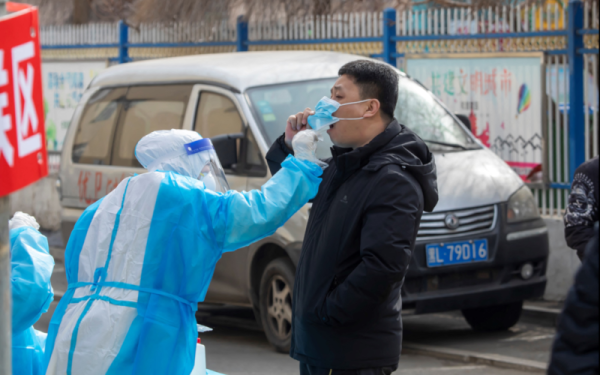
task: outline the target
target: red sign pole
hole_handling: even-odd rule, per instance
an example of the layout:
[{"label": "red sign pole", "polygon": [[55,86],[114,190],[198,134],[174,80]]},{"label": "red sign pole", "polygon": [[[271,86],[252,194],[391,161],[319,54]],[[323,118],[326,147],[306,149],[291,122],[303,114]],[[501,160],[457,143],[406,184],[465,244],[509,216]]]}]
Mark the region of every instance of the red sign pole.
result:
[{"label": "red sign pole", "polygon": [[0,40],[0,197],[7,195],[48,175],[43,108],[41,63],[39,35],[38,10],[34,6],[0,18],[0,35],[10,36]]}]

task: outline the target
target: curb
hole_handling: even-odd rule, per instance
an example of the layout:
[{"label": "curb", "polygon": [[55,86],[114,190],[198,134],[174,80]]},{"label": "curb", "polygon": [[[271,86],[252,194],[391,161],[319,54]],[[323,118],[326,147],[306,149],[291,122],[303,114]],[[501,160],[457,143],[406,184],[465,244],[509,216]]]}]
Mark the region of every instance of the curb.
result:
[{"label": "curb", "polygon": [[557,327],[559,318],[561,313],[561,309],[543,307],[525,303],[523,309],[522,316],[527,319],[532,320],[539,324],[543,324],[552,327]]},{"label": "curb", "polygon": [[475,352],[424,345],[404,342],[402,353],[406,353],[430,356],[438,358],[471,363],[484,364],[502,368],[521,370],[530,372],[543,373],[547,373],[547,364],[540,362],[501,355]]}]

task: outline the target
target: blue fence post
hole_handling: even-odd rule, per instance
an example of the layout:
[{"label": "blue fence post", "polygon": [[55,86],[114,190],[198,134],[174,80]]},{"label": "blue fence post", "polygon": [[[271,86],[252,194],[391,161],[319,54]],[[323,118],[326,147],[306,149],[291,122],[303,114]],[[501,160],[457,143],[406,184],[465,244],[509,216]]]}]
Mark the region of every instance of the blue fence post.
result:
[{"label": "blue fence post", "polygon": [[383,18],[383,57],[384,61],[390,64],[395,67],[396,65],[396,58],[395,56],[397,52],[396,47],[396,41],[392,39],[396,36],[396,10],[391,8],[384,9]]},{"label": "blue fence post", "polygon": [[568,5],[568,43],[567,47],[569,64],[569,140],[568,144],[569,148],[568,152],[569,158],[569,171],[570,181],[573,181],[574,174],[577,167],[585,161],[585,125],[586,127],[584,113],[585,106],[584,99],[584,56],[577,51],[584,47],[583,35],[578,34],[578,31],[584,28],[584,5],[582,0],[571,0]]},{"label": "blue fence post", "polygon": [[118,53],[119,51],[118,60],[119,64],[125,63],[130,61],[128,50],[128,26],[122,19],[119,23],[119,44]]},{"label": "blue fence post", "polygon": [[237,34],[236,43],[237,51],[239,52],[248,51],[248,23],[244,19],[241,14],[237,19],[237,24],[236,28]]}]

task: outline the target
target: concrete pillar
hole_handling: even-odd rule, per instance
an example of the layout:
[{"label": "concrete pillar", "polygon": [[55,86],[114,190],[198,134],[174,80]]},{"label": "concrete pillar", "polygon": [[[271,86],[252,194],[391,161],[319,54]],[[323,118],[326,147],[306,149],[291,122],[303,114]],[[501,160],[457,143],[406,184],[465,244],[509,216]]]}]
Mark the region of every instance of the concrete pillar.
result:
[{"label": "concrete pillar", "polygon": [[12,315],[11,304],[10,257],[9,244],[8,222],[10,213],[9,208],[9,198],[6,196],[0,198],[0,375],[12,375],[12,370],[11,366],[12,362],[11,349],[12,344],[11,335],[11,319]]}]

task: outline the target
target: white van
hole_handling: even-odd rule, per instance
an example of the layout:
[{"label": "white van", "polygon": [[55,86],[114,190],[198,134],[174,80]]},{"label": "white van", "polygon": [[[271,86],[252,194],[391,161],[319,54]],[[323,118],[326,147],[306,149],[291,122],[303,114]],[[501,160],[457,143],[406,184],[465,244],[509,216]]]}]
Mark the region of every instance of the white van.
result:
[{"label": "white van", "polygon": [[[144,172],[134,155],[135,146],[141,137],[155,130],[177,128],[194,130],[213,141],[232,189],[247,190],[259,188],[271,177],[264,156],[274,140],[283,133],[289,115],[316,104],[321,97],[327,96],[341,65],[363,57],[329,52],[296,51],[292,52],[254,52],[190,56],[131,63],[111,67],[95,78],[78,105],[64,143],[59,179],[62,209],[62,227],[65,244],[75,223],[85,208],[111,191],[128,175]],[[423,215],[416,246],[403,290],[404,308],[419,313],[460,310],[474,329],[508,329],[519,320],[523,300],[543,296],[548,252],[547,229],[540,217],[532,194],[517,175],[498,157],[479,143],[457,116],[449,112],[429,90],[399,71],[399,98],[395,117],[425,139],[436,159],[440,200],[434,212]],[[270,342],[280,351],[288,351],[290,340],[292,286],[311,204],[301,210],[273,235],[250,246],[224,255],[217,265],[206,301],[252,307]],[[328,157],[330,144],[328,140],[319,147],[320,157]],[[274,305],[290,314],[271,314]]]}]

